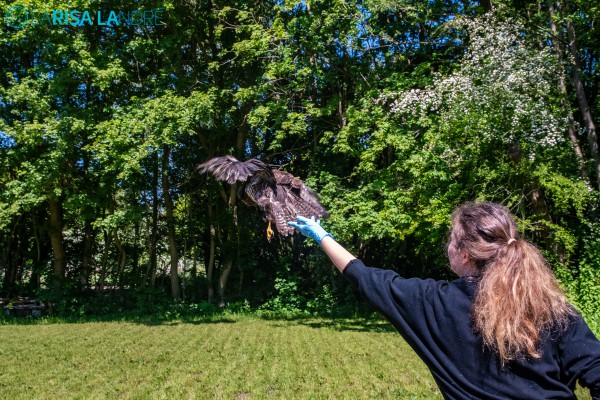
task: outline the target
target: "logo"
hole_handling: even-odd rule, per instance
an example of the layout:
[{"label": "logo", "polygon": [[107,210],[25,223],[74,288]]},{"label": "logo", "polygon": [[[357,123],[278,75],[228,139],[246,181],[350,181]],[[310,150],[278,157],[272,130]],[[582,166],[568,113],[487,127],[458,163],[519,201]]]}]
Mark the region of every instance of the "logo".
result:
[{"label": "logo", "polygon": [[38,11],[26,8],[20,5],[15,5],[8,8],[5,18],[7,25],[16,29],[23,28],[26,24],[36,25],[59,26],[71,26],[75,27],[88,26],[113,27],[118,26],[165,26],[163,19],[164,9],[146,10],[133,10],[129,11],[119,10],[85,10],[81,11],[76,9],[57,9],[49,11]]},{"label": "logo", "polygon": [[29,18],[29,14],[26,8],[19,5],[15,5],[8,8],[5,18],[7,25],[17,29],[22,27],[28,22]]}]

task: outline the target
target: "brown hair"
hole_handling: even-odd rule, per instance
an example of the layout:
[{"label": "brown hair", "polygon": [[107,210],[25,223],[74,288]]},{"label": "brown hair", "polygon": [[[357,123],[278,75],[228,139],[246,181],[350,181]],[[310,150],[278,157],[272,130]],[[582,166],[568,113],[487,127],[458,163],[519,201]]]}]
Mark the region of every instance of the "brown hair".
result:
[{"label": "brown hair", "polygon": [[541,354],[538,345],[542,334],[553,329],[564,329],[573,311],[559,286],[557,281],[542,255],[536,247],[519,236],[515,219],[505,207],[494,203],[485,202],[481,203],[466,203],[456,209],[452,215],[453,226],[450,240],[458,251],[464,251],[477,270],[478,284],[471,312],[475,331],[481,334],[485,346],[498,353],[500,360],[503,365],[507,362],[519,358],[527,357],[540,358]]}]

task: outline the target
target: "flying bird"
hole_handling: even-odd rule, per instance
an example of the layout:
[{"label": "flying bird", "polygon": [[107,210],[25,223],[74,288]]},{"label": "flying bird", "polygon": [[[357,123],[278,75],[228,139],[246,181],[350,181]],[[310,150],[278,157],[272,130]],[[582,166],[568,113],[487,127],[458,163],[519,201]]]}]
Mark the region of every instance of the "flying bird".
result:
[{"label": "flying bird", "polygon": [[198,166],[199,173],[210,173],[215,179],[232,184],[238,181],[243,183],[237,194],[239,199],[244,203],[250,206],[256,206],[264,213],[264,217],[268,221],[267,238],[270,242],[274,232],[271,226],[272,222],[280,234],[286,236],[293,234],[295,228],[287,225],[287,221],[292,221],[299,215],[309,217],[314,216],[318,219],[328,217],[328,213],[318,200],[318,195],[298,178],[287,172],[272,168],[265,163],[257,159],[251,159],[244,162],[238,160],[232,156],[227,156],[216,157]]}]

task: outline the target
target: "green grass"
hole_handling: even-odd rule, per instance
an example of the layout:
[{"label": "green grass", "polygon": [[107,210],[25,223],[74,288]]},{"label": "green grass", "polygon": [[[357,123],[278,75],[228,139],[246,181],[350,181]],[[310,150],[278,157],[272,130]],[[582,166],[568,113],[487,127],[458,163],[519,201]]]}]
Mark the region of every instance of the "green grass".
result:
[{"label": "green grass", "polygon": [[253,317],[232,316],[184,322],[126,322],[38,323],[0,326],[1,346],[0,399],[113,399],[117,398],[158,399],[442,399],[440,394],[427,368],[387,322],[373,319],[330,319],[266,320]]}]

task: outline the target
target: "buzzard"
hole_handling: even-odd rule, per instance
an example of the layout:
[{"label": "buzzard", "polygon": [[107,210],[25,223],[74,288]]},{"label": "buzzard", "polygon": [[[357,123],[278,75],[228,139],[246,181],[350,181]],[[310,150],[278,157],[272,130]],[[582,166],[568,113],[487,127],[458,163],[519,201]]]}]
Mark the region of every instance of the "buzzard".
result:
[{"label": "buzzard", "polygon": [[277,231],[284,236],[292,235],[295,229],[286,223],[293,220],[298,215],[309,217],[328,218],[327,210],[319,203],[318,195],[301,180],[287,172],[272,168],[265,163],[257,159],[252,159],[242,162],[229,155],[225,156],[216,157],[198,166],[199,173],[208,173],[218,180],[232,184],[237,181],[244,182],[238,190],[238,198],[244,203],[250,206],[256,206],[265,214],[265,218],[268,222],[267,237],[270,242],[273,232],[270,224],[274,223]]}]

